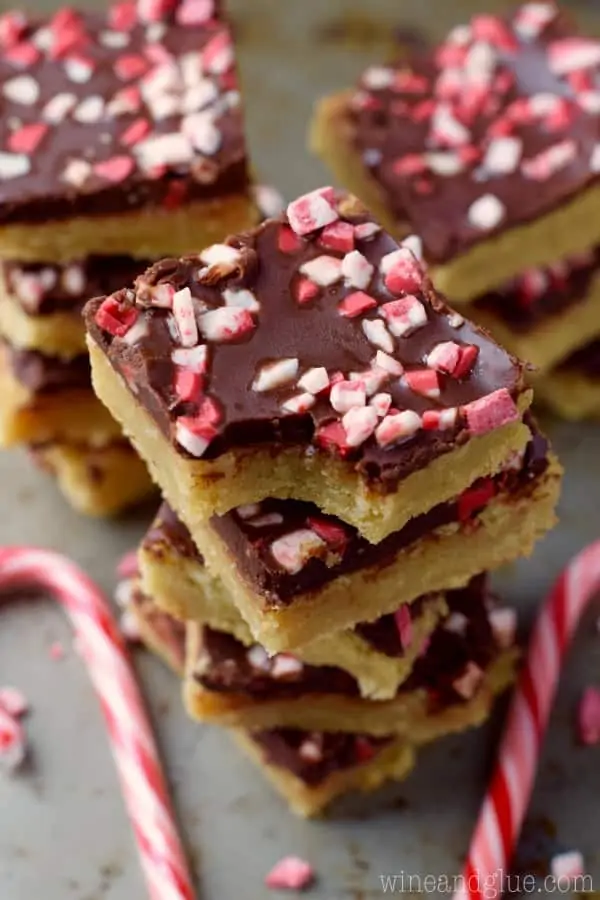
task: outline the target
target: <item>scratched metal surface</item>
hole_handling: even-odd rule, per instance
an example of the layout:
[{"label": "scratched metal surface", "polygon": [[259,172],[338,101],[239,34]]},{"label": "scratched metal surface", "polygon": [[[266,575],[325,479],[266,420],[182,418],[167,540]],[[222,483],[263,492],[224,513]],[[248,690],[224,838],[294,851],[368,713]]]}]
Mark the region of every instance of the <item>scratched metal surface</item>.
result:
[{"label": "scratched metal surface", "polygon": [[[311,860],[321,877],[312,895],[318,900],[355,900],[381,896],[379,874],[450,874],[458,872],[486,779],[499,723],[427,749],[408,783],[383,791],[374,799],[345,803],[340,819],[307,824],[291,817],[254,768],[241,757],[221,731],[188,723],[180,707],[178,684],[159,664],[141,651],[134,656],[158,732],[170,780],[203,900],[254,900],[265,896],[262,875],[279,856],[292,851]],[[18,684],[32,700],[27,727],[33,750],[30,767],[18,778],[0,781],[0,899],[11,900],[134,900],[145,893],[95,699],[79,659],[72,651],[68,625],[48,601],[9,605],[2,609],[0,633],[0,684]],[[411,26],[439,33],[466,12],[470,5],[430,0],[401,5],[392,1],[252,0],[231,0],[247,101],[250,144],[257,169],[290,197],[324,181],[326,174],[304,151],[305,130],[314,97],[349,84],[365,64],[383,57],[391,26]],[[600,678],[600,645],[591,614],[581,630],[560,693],[532,807],[533,818],[555,829],[562,844],[582,849],[599,889],[600,758],[597,751],[576,747],[572,727],[573,706],[583,685]],[[23,453],[0,454],[1,515],[0,542],[29,542],[59,549],[77,559],[107,590],[112,587],[114,560],[141,535],[150,510],[120,523],[99,523],[78,518],[65,507],[46,478],[32,470]],[[525,622],[559,570],[574,552],[600,533],[600,428],[576,427],[550,421],[546,425],[567,468],[559,527],[539,548],[534,558],[507,571],[497,580],[508,600],[519,604]],[[50,661],[47,648],[56,639],[64,645],[67,657],[61,662]]]}]

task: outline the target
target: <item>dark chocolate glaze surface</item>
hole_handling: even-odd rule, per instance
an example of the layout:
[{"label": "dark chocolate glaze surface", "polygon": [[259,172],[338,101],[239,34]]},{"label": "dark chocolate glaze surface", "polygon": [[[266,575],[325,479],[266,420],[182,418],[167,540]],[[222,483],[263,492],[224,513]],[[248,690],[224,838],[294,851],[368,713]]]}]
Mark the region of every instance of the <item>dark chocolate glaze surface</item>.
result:
[{"label": "dark chocolate glaze surface", "polygon": [[103,12],[83,12],[63,7],[45,21],[18,13],[5,13],[2,30],[8,37],[0,55],[0,81],[3,97],[0,125],[0,222],[36,223],[78,215],[99,215],[157,206],[173,208],[185,202],[244,190],[248,181],[242,119],[231,38],[216,3],[201,4],[177,0],[160,6],[126,1],[114,3]]},{"label": "dark chocolate glaze surface", "polygon": [[[366,169],[381,187],[384,200],[394,216],[423,238],[427,259],[440,264],[458,256],[492,234],[542,216],[596,182],[598,170],[598,97],[600,56],[597,43],[584,38],[587,61],[577,55],[581,48],[567,42],[577,37],[566,16],[548,3],[538,16],[525,5],[503,19],[485,15],[475,16],[469,25],[456,27],[438,47],[393,65],[368,68],[347,105],[345,116],[354,145]],[[478,222],[469,214],[473,203],[490,194],[499,212]],[[519,143],[504,155],[497,144],[491,156],[487,154],[494,139],[509,136]],[[565,148],[554,151],[564,141]]]},{"label": "dark chocolate glaze surface", "polygon": [[89,359],[86,353],[67,361],[57,357],[47,356],[36,350],[17,348],[5,341],[1,341],[0,346],[14,378],[35,394],[47,394],[70,389],[85,389],[92,391]]},{"label": "dark chocolate glaze surface", "polygon": [[[372,305],[363,315],[342,315],[340,305],[358,291],[340,277],[332,286],[320,287],[310,303],[296,300],[302,267],[323,255],[338,266],[346,254],[323,247],[320,229],[294,241],[294,250],[283,252],[278,248],[282,233],[290,232],[285,215],[279,220],[269,220],[253,231],[227,240],[227,247],[238,251],[233,262],[204,265],[197,256],[159,262],[137,280],[135,291],[120,291],[109,300],[95,299],[85,309],[86,326],[113,366],[136,392],[136,397],[181,455],[188,456],[189,441],[181,438],[181,429],[206,439],[195,454],[211,460],[227,451],[295,445],[341,456],[380,491],[394,491],[401,479],[468,439],[471,433],[463,411],[466,405],[501,391],[515,400],[524,388],[522,366],[486,334],[448,309],[408,251],[408,265],[415,266],[420,284],[407,299],[418,307],[425,321],[393,341],[390,356],[404,367],[407,377],[386,375],[378,391],[389,394],[392,412],[409,411],[419,416],[422,427],[383,444],[374,432],[350,446],[345,417],[333,404],[334,381],[372,372],[378,348],[368,339],[363,327],[383,322],[381,307],[393,300],[379,268],[383,258],[399,248],[395,241],[381,230],[367,240],[356,240],[355,245],[373,271],[367,291]],[[205,371],[190,392],[182,394],[179,387],[180,365],[172,360],[181,343],[172,310],[156,305],[156,289],[179,291],[189,287],[193,300],[193,311],[199,333],[196,344],[206,347]],[[474,351],[476,358],[471,369],[459,377],[437,373],[439,396],[425,395],[409,385],[409,375],[434,374],[425,361],[436,346],[450,342]],[[231,300],[231,292],[249,291],[255,308],[235,311],[245,316],[243,330],[215,335],[211,327],[208,339],[203,342],[204,324]],[[316,394],[309,409],[291,412],[284,404],[303,393],[302,375],[315,368],[325,368],[331,381],[328,389]],[[270,390],[257,390],[254,385],[266,366],[287,360],[296,361],[297,375]],[[113,318],[145,323],[146,333],[133,342],[114,333]],[[371,221],[357,205],[339,213],[338,224],[357,226]],[[457,411],[449,426],[424,425],[424,414]],[[348,198],[336,197],[338,213]]]}]

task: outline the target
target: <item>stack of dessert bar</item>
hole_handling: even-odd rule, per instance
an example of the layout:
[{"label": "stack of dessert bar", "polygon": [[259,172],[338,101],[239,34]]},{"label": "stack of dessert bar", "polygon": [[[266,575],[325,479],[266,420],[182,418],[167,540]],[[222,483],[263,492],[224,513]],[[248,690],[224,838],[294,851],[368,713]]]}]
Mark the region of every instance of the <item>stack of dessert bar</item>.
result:
[{"label": "stack of dessert bar", "polygon": [[[300,813],[311,814],[351,787],[369,788],[408,771],[416,746],[484,719],[495,695],[510,682],[514,666],[514,614],[494,609],[480,574],[528,552],[553,522],[561,470],[528,412],[532,397],[521,364],[478,328],[446,306],[413,253],[414,240],[398,245],[353,197],[325,188],[295,200],[281,216],[193,255],[160,261],[138,277],[133,288],[91,301],[84,309],[95,388],[149,467],[166,500],[140,551],[141,586],[135,609],[152,622],[152,607],[187,623],[185,698],[189,713],[201,720],[228,726]],[[182,627],[163,619],[157,631],[180,641]]]},{"label": "stack of dessert bar", "polygon": [[434,280],[456,306],[469,305],[469,314],[514,353],[531,362],[537,369],[536,391],[549,406],[571,419],[600,411],[600,186],[600,42],[576,34],[564,13],[552,2],[531,2],[517,8],[505,18],[477,14],[467,25],[455,27],[437,47],[396,63],[369,67],[356,88],[320,102],[312,127],[311,144],[345,186],[357,193],[394,234],[419,233]]},{"label": "stack of dessert bar", "polygon": [[216,2],[123,0],[96,14],[64,8],[42,21],[17,12],[7,13],[0,19],[0,324],[1,444],[29,444],[35,459],[54,474],[66,495],[79,510],[92,513],[113,513],[147,493],[152,485],[144,466],[92,390],[81,310],[88,298],[128,285],[154,258],[180,253],[256,223],[258,217],[249,186],[240,104],[231,39]]}]

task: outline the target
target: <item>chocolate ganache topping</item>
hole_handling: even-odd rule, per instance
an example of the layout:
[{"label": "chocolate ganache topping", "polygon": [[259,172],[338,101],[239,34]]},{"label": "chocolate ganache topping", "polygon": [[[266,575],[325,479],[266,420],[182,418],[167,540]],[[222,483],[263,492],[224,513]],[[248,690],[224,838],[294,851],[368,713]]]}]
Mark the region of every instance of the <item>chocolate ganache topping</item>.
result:
[{"label": "chocolate ganache topping", "polygon": [[399,247],[352,199],[325,188],[290,204],[287,214],[194,256],[160,261],[136,281],[135,288],[90,302],[85,310],[87,328],[179,454],[211,460],[232,449],[297,444],[342,457],[383,490],[394,490],[399,479],[471,437],[520,418],[516,400],[525,388],[522,366],[482,331],[448,308],[433,288],[408,246]]},{"label": "chocolate ganache topping", "polygon": [[346,105],[344,117],[356,152],[379,187],[392,215],[422,237],[428,262],[445,263],[484,239],[514,225],[535,220],[586,189],[597,178],[600,165],[598,138],[598,89],[600,85],[600,42],[576,35],[567,17],[552,2],[523,4],[505,18],[477,14],[468,24],[455,27],[437,47],[393,64],[367,68]]},{"label": "chocolate ganache topping", "polygon": [[20,11],[5,13],[1,20],[5,38],[0,54],[0,83],[3,95],[0,122],[0,221],[34,223],[78,215],[118,213],[150,205],[171,209],[187,201],[239,192],[248,184],[244,135],[232,40],[228,29],[221,19],[219,2],[185,0],[156,4],[122,0],[99,12],[85,12],[63,7],[46,20],[29,17]]}]

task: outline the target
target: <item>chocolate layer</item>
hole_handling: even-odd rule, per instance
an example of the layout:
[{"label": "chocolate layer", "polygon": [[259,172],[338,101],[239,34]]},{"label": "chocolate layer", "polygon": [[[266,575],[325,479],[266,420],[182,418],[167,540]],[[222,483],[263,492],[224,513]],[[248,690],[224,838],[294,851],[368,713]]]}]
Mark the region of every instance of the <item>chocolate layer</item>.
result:
[{"label": "chocolate layer", "polygon": [[378,738],[368,735],[325,732],[307,732],[294,729],[283,728],[271,730],[253,732],[250,737],[260,746],[267,761],[278,768],[287,770],[310,786],[317,786],[329,776],[341,771],[365,764],[371,761],[379,751],[392,742],[393,737],[384,737]]},{"label": "chocolate layer", "polygon": [[[515,496],[528,489],[547,468],[548,444],[531,417],[527,418],[532,435],[520,468],[511,468],[495,477],[479,480],[456,501],[438,505],[428,512],[409,521],[406,526],[375,545],[368,542],[351,526],[331,516],[326,516],[313,504],[292,500],[267,499],[250,507],[241,507],[221,517],[213,517],[210,523],[234,560],[238,574],[263,601],[264,609],[288,606],[299,596],[317,590],[338,576],[371,567],[392,565],[400,551],[439,527],[457,522],[467,523],[481,512],[495,495]],[[163,504],[142,543],[154,555],[160,557],[163,546],[191,559],[203,561],[187,529],[167,504]],[[273,542],[306,530],[323,539],[297,571],[287,571],[273,556]],[[376,630],[369,631],[369,636],[376,640]],[[390,656],[401,649],[396,646]]]},{"label": "chocolate layer", "polygon": [[[323,514],[313,505],[299,501],[268,499],[262,502],[255,517],[243,519],[237,510],[211,520],[211,525],[225,544],[240,576],[262,600],[265,608],[278,608],[291,604],[296,597],[318,589],[339,576],[372,567],[383,568],[394,563],[399,552],[442,526],[459,522],[465,524],[479,514],[495,496],[512,497],[526,491],[547,466],[547,440],[536,430],[527,449],[521,468],[507,470],[491,478],[477,480],[458,500],[439,505],[412,519],[400,530],[391,534],[378,544],[371,544],[350,525]],[[306,529],[324,537],[323,545],[316,548],[315,554],[308,557],[298,571],[286,571],[273,556],[273,543],[282,537]]]},{"label": "chocolate layer", "polygon": [[[198,256],[159,262],[137,280],[135,291],[120,291],[107,300],[93,300],[85,310],[87,328],[179,454],[214,459],[229,450],[253,449],[267,443],[274,451],[293,444],[342,457],[371,484],[383,492],[395,490],[400,480],[471,437],[467,406],[499,392],[508,393],[508,407],[524,389],[522,365],[492,341],[489,336],[448,309],[407,249],[400,254],[410,292],[397,288],[400,307],[409,306],[395,342],[383,323],[393,312],[393,297],[384,273],[399,245],[370,221],[363,210],[342,195],[335,198],[336,225],[344,230],[345,247],[356,246],[369,274],[367,309],[346,311],[346,304],[362,303],[366,295],[341,274],[340,263],[351,254],[329,246],[326,230],[299,237],[291,232],[286,215],[209,250],[205,267]],[[365,433],[354,433],[338,402],[332,400],[339,379],[350,381],[361,376],[378,382],[367,394],[382,393],[390,406],[390,417],[381,412],[381,422],[394,426],[392,414],[400,410],[414,412],[417,425],[390,438],[376,430],[377,416]],[[202,378],[196,378],[199,364],[182,362],[178,321],[169,308],[174,291],[190,291],[197,335],[182,342],[206,347]],[[429,354],[441,344],[454,346],[456,353],[471,355],[461,374],[452,375],[426,367]],[[316,293],[310,301],[296,299],[318,257],[317,267],[335,268],[334,283],[325,288],[314,285]],[[291,361],[296,373],[271,387],[262,384],[271,365]],[[326,389],[305,389],[301,375],[326,368]],[[396,375],[376,364],[378,340],[390,341],[388,363],[396,364]],[[142,320],[146,328],[134,342],[122,340],[120,336]],[[300,396],[305,406],[296,412],[286,405]],[[377,338],[367,336],[373,326],[388,334]],[[353,230],[367,227],[369,236],[355,238]],[[414,382],[423,377],[430,380],[427,390]],[[231,309],[239,304],[250,304],[251,309]],[[210,263],[217,256],[228,261]]]},{"label": "chocolate layer", "polygon": [[[549,3],[537,11],[528,3],[503,19],[476,15],[468,26],[455,28],[436,49],[387,65],[368,68],[347,106],[346,121],[356,150],[369,174],[375,179],[392,214],[422,237],[428,260],[444,264],[490,235],[539,218],[597,181],[598,108],[597,101],[599,45],[585,38],[587,55],[578,57],[577,40],[567,17]],[[473,203],[491,195],[492,201],[474,213]],[[495,143],[495,139],[508,137],[517,140],[512,146]]]},{"label": "chocolate layer", "polygon": [[600,379],[600,338],[583,346],[572,354],[557,367],[557,372],[576,373],[584,376],[594,381]]},{"label": "chocolate layer", "polygon": [[488,312],[517,332],[526,334],[556,315],[566,311],[588,297],[590,289],[600,270],[600,248],[574,259],[565,260],[546,268],[528,270],[499,290],[488,294],[476,301],[475,308]]},{"label": "chocolate layer", "polygon": [[[315,666],[298,663],[296,667],[285,666],[280,671],[277,660],[288,659],[285,654],[270,658],[261,655],[257,665],[253,652],[232,636],[204,626],[201,631],[201,647],[193,675],[200,684],[209,691],[245,695],[261,701],[306,697],[310,694],[360,696],[360,690],[355,679],[344,670],[329,666]],[[489,594],[486,589],[485,577],[479,576],[463,589],[446,593],[450,613],[461,616],[461,627],[455,630],[449,626],[450,619],[444,621],[433,633],[427,649],[417,660],[409,677],[399,688],[398,695],[421,689],[426,690],[436,708],[466,700],[457,690],[454,683],[470,663],[474,663],[483,671],[493,659],[497,649],[488,615]],[[392,617],[388,624],[391,629],[397,628]]]},{"label": "chocolate layer", "polygon": [[124,0],[99,13],[62,8],[48,19],[29,18],[17,11],[3,16],[3,32],[9,35],[0,55],[0,81],[4,92],[0,125],[0,223],[39,223],[81,215],[101,215],[157,205],[170,209],[189,201],[238,192],[248,184],[242,121],[230,33],[220,18],[219,3],[194,4],[193,0],[177,0],[172,4],[145,6]]},{"label": "chocolate layer", "polygon": [[124,256],[105,257],[92,255],[84,259],[72,261],[66,264],[30,263],[13,260],[0,263],[5,291],[19,302],[28,315],[43,316],[58,312],[68,312],[78,316],[89,299],[102,293],[110,293],[126,284],[132,284],[136,276],[148,266],[151,262]]},{"label": "chocolate layer", "polygon": [[58,357],[47,356],[37,350],[16,348],[6,341],[0,339],[0,349],[14,378],[31,392],[37,395],[55,393],[59,391],[81,389],[92,390],[89,358],[86,353],[69,360],[64,360]]}]

